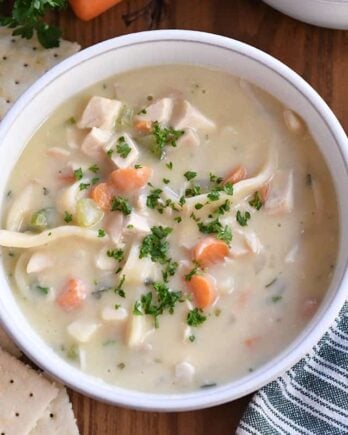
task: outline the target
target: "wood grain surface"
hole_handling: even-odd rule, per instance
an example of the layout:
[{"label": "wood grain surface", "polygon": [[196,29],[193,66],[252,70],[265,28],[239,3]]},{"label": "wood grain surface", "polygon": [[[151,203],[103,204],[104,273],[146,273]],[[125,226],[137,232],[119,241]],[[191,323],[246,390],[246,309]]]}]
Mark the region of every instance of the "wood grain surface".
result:
[{"label": "wood grain surface", "polygon": [[[322,29],[298,22],[275,11],[258,0],[171,0],[166,3],[166,13],[159,24],[158,28],[173,28],[197,30],[216,33],[246,42],[263,50],[281,60],[301,75],[319,92],[336,114],[348,132],[348,32]],[[234,434],[239,420],[250,398],[245,398],[217,407],[200,411],[180,413],[149,413],[129,410],[106,405],[87,398],[75,392],[71,392],[71,397],[82,435],[217,435]],[[121,16],[142,9],[150,0],[130,0],[123,2],[92,22],[84,23],[77,20],[69,10],[51,18],[63,29],[64,38],[77,41],[84,47],[120,35],[149,29],[150,19],[146,14],[127,26]]]}]

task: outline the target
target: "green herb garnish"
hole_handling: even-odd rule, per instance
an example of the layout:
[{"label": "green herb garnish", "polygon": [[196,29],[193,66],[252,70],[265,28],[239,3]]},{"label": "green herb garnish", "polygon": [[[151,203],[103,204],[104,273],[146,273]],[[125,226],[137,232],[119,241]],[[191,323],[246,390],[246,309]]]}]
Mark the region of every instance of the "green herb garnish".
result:
[{"label": "green herb garnish", "polygon": [[96,174],[97,173],[98,173],[100,169],[98,165],[96,164],[93,165],[88,168],[88,170]]},{"label": "green herb garnish", "polygon": [[203,314],[203,310],[202,310],[198,308],[194,308],[188,312],[186,320],[188,325],[196,327],[199,326],[206,321],[207,317]]},{"label": "green herb garnish", "polygon": [[131,151],[131,150],[130,146],[126,143],[124,136],[120,136],[117,142],[116,149],[117,153],[123,158],[127,158],[127,157]]},{"label": "green herb garnish", "polygon": [[78,181],[82,179],[83,177],[83,173],[82,168],[77,168],[79,169],[74,170],[73,174],[76,181]]},{"label": "green herb garnish", "polygon": [[106,233],[104,229],[98,229],[98,237],[100,238],[105,237]]},{"label": "green herb garnish", "polygon": [[64,214],[64,220],[67,224],[68,223],[72,222],[73,218],[72,214],[68,213],[70,212],[65,211]]},{"label": "green herb garnish", "polygon": [[242,226],[246,226],[248,225],[248,221],[251,217],[251,216],[250,212],[246,211],[243,216],[241,211],[238,210],[236,215],[236,219],[238,223]]},{"label": "green herb garnish", "polygon": [[115,249],[113,250],[108,250],[107,252],[107,256],[110,258],[112,258],[118,261],[122,261],[124,257],[124,251],[121,249]]},{"label": "green herb garnish", "polygon": [[0,21],[0,25],[14,29],[12,33],[13,36],[20,36],[26,39],[31,39],[34,35],[35,32],[40,43],[44,48],[50,48],[59,47],[60,43],[61,32],[59,28],[53,25],[47,24],[43,19],[49,10],[61,10],[67,6],[67,0],[15,0],[12,10],[11,16],[7,17],[1,17]]},{"label": "green herb garnish", "polygon": [[170,127],[169,128],[161,127],[158,121],[154,121],[152,129],[152,133],[155,142],[152,146],[152,151],[158,158],[162,158],[164,154],[165,147],[169,145],[174,147],[176,146],[176,142],[185,132],[181,130],[176,130]]},{"label": "green herb garnish", "polygon": [[263,204],[260,196],[259,192],[255,192],[252,199],[249,201],[249,205],[253,207],[257,210],[260,210]]},{"label": "green herb garnish", "polygon": [[121,297],[125,298],[126,296],[125,292],[123,288],[124,283],[126,278],[123,274],[117,286],[114,290],[115,293]]},{"label": "green herb garnish", "polygon": [[166,239],[168,235],[173,231],[170,227],[155,226],[151,228],[151,234],[147,235],[143,240],[140,249],[139,258],[150,257],[153,262],[157,262],[161,264],[165,264],[168,260],[167,256],[169,248],[169,243]]},{"label": "green herb garnish", "polygon": [[197,173],[193,171],[188,171],[184,173],[184,177],[189,181],[196,177],[197,175]]},{"label": "green herb garnish", "polygon": [[115,196],[112,200],[111,207],[111,211],[121,211],[124,215],[128,215],[131,214],[132,210],[132,208],[128,201],[124,198],[120,196],[116,197]]},{"label": "green herb garnish", "polygon": [[161,192],[162,194],[162,190],[158,188],[159,189],[154,189],[150,191],[150,193],[147,197],[146,203],[147,207],[152,208],[150,209],[155,209],[158,204],[160,197]]}]

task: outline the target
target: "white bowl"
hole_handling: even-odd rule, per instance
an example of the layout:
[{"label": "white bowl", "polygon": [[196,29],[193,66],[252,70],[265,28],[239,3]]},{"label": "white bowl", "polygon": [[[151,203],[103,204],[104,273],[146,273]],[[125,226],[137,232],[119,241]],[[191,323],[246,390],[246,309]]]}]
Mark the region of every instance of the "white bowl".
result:
[{"label": "white bowl", "polygon": [[323,27],[347,30],[348,28],[348,0],[262,0],[266,3],[278,10],[288,15],[301,21]]},{"label": "white bowl", "polygon": [[223,403],[240,397],[256,390],[280,375],[298,361],[320,338],[333,322],[341,307],[347,294],[348,196],[345,190],[348,183],[348,143],[344,132],[334,115],[322,99],[301,77],[272,57],[246,44],[220,36],[190,31],[165,30],[133,34],[104,42],[80,52],[57,66],[42,77],[25,93],[1,123],[0,130],[0,198],[5,195],[6,184],[12,169],[29,139],[45,119],[64,101],[94,83],[117,73],[145,66],[163,64],[197,64],[230,72],[240,76],[266,90],[303,116],[318,143],[333,175],[339,203],[340,243],[337,264],[332,282],[320,309],[306,328],[288,347],[269,362],[245,377],[211,389],[179,394],[149,394],[112,386],[71,366],[55,353],[34,331],[20,310],[10,288],[4,269],[0,265],[0,316],[6,329],[21,348],[36,364],[70,387],[96,399],[116,404],[140,409],[164,411],[199,409]]}]

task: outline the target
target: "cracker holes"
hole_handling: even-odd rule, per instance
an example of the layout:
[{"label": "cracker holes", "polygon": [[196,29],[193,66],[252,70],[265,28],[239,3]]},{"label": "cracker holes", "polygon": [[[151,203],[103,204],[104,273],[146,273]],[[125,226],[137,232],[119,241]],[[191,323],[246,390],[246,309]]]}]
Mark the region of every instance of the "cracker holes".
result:
[{"label": "cracker holes", "polygon": [[16,80],[15,79],[15,83],[14,81],[15,85],[19,85],[20,83],[20,81]]},{"label": "cracker holes", "polygon": [[15,414],[16,417],[19,417],[20,415],[17,411]]},{"label": "cracker holes", "polygon": [[35,394],[31,393],[30,392],[29,397],[33,398],[31,397],[34,397],[34,395]]},{"label": "cracker holes", "polygon": [[50,413],[49,416],[52,420],[55,416],[53,413]]},{"label": "cracker holes", "polygon": [[2,59],[2,60],[6,61],[8,59],[7,56],[3,56]]},{"label": "cracker holes", "polygon": [[11,103],[11,100],[10,99],[6,99],[6,103],[9,104]]},{"label": "cracker holes", "polygon": [[14,380],[12,378],[9,382],[10,384],[14,384]]},{"label": "cracker holes", "polygon": [[5,432],[1,432],[1,435],[6,435]]},{"label": "cracker holes", "polygon": [[29,66],[28,63],[24,63],[23,66],[25,68],[27,68]]},{"label": "cracker holes", "polygon": [[60,56],[56,53],[54,53],[53,57],[56,58],[58,58]]}]

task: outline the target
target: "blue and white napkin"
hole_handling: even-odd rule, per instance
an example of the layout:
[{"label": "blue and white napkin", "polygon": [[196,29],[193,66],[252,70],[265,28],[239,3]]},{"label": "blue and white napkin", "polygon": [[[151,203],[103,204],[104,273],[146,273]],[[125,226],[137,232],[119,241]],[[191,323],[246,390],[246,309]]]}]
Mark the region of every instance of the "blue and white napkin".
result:
[{"label": "blue and white napkin", "polygon": [[290,435],[335,435],[348,434],[348,302],[346,302],[334,324],[310,353],[284,375],[266,386],[256,393],[243,416],[236,433],[238,435],[254,434],[267,435],[285,434]]}]

